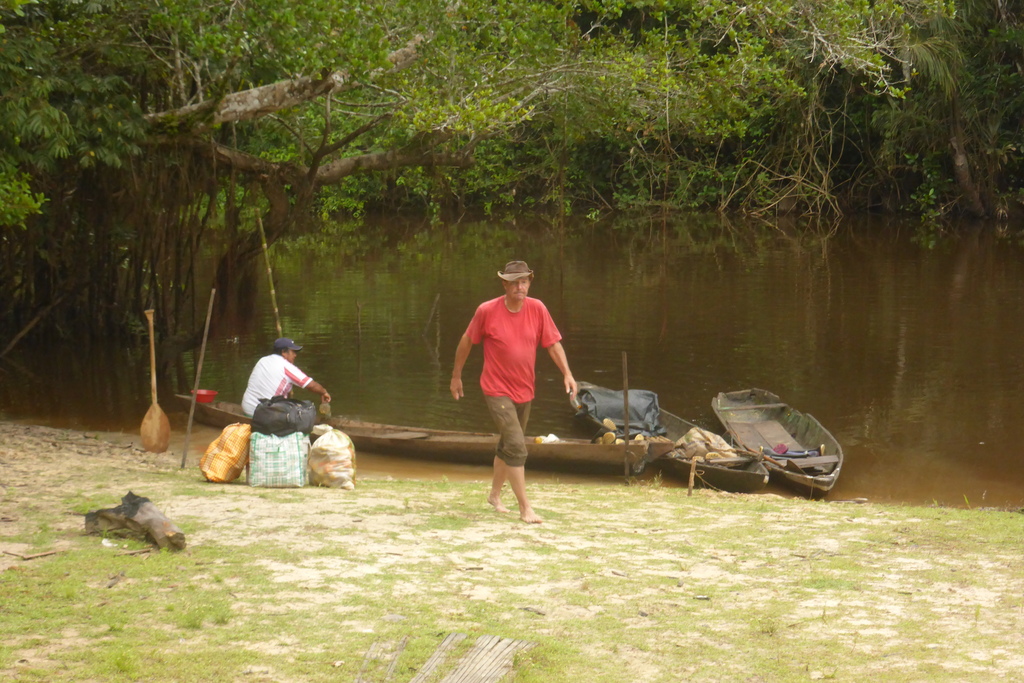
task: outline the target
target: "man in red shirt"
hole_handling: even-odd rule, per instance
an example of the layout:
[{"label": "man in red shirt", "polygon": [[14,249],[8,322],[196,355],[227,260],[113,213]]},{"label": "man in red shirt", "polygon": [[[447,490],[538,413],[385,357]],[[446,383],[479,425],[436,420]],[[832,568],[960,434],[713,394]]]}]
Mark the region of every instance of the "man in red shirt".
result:
[{"label": "man in red shirt", "polygon": [[562,374],[566,392],[574,398],[578,390],[560,341],[561,336],[544,304],[540,300],[527,297],[534,274],[524,261],[511,261],[499,273],[506,294],[480,305],[457,347],[450,389],[456,401],[464,395],[461,373],[474,344],[483,344],[484,362],[480,382],[486,403],[499,431],[500,437],[493,463],[494,475],[488,501],[499,512],[510,512],[499,499],[506,479],[518,501],[521,519],[528,523],[539,523],[543,520],[532,510],[525,491],[525,463],[527,455],[525,431],[535,390],[535,364],[537,346],[545,348]]}]

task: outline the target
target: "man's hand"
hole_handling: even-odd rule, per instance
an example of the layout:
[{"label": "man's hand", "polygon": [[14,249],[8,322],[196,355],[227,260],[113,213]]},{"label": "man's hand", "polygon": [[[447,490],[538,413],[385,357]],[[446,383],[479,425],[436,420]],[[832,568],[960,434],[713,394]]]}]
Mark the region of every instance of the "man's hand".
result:
[{"label": "man's hand", "polygon": [[564,385],[566,392],[570,396],[570,400],[575,404],[578,391],[578,385],[574,378],[570,375],[564,377]]},{"label": "man's hand", "polygon": [[473,344],[468,335],[463,334],[457,347],[455,357],[450,385],[450,392],[456,401],[464,395],[461,373],[472,348]]},{"label": "man's hand", "polygon": [[462,382],[461,378],[457,378],[453,377],[450,383],[450,389],[452,396],[456,401],[464,395]]},{"label": "man's hand", "polygon": [[331,397],[326,388],[314,380],[309,383],[306,387],[306,389],[320,395],[323,403],[331,403]]}]

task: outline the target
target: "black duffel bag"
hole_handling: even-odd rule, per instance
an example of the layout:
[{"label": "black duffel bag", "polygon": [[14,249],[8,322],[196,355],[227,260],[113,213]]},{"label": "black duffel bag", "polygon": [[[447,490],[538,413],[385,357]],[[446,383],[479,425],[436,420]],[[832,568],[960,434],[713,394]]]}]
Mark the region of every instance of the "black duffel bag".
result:
[{"label": "black duffel bag", "polygon": [[281,396],[276,396],[269,399],[260,399],[253,415],[252,422],[252,430],[266,435],[285,436],[298,432],[308,435],[316,423],[317,411],[313,401],[292,399]]}]

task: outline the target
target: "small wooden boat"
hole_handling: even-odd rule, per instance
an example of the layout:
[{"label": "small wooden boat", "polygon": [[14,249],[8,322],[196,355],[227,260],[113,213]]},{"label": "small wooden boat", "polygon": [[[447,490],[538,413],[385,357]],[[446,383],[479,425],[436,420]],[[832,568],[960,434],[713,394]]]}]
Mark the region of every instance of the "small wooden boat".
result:
[{"label": "small wooden boat", "polygon": [[[718,490],[737,493],[753,493],[762,490],[768,484],[769,472],[759,455],[750,453],[723,454],[711,453],[702,461],[694,463],[677,444],[695,425],[673,414],[661,409],[652,393],[630,390],[630,435],[641,432],[655,441],[649,441],[648,458],[656,464],[668,469],[688,481],[692,467],[695,483]],[[584,382],[578,384],[581,395],[585,391],[604,398],[593,402],[587,396],[576,402],[577,416],[587,421],[602,433],[610,431],[610,426],[616,427],[616,431],[621,437],[623,427],[622,392],[608,389]],[[618,411],[606,409],[611,406],[618,406]],[[604,419],[611,419],[612,425],[605,424]],[[654,404],[649,406],[652,396]],[[643,407],[637,409],[637,402]]]},{"label": "small wooden boat", "polygon": [[[324,420],[349,436],[358,451],[387,454],[434,461],[489,465],[493,459],[498,439],[497,434],[419,428],[369,422],[341,417],[335,417]],[[628,450],[622,445],[594,443],[586,439],[564,438],[548,443],[536,443],[536,437],[527,437],[528,464],[531,468],[613,474],[622,474],[627,456],[631,472],[638,473],[646,466],[648,447],[647,443],[630,444]],[[251,418],[245,416],[239,404],[220,401],[195,404],[194,420],[207,425],[220,428],[236,422],[251,423]],[[187,412],[191,403],[191,396],[177,395],[179,403]]]},{"label": "small wooden boat", "polygon": [[747,390],[719,393],[712,403],[713,410],[737,444],[746,450],[763,453],[766,464],[773,478],[804,495],[814,498],[824,497],[833,487],[839,476],[843,462],[842,448],[833,436],[811,415],[795,410],[773,393],[760,389]]}]

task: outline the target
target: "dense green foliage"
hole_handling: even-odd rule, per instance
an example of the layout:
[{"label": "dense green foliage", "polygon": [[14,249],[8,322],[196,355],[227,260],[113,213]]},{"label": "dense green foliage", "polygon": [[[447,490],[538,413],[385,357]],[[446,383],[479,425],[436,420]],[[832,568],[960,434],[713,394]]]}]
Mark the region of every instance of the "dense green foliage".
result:
[{"label": "dense green foliage", "polygon": [[542,205],[562,213],[633,209],[713,209],[820,214],[867,209],[1004,218],[1020,204],[1022,171],[1017,151],[1024,108],[1021,2],[914,0],[845,1],[765,0],[742,4],[723,0],[469,0],[441,6],[417,0],[402,3],[173,0],[156,4],[134,0],[2,0],[0,6],[0,287],[8,293],[0,313],[15,341],[43,319],[49,328],[124,329],[147,306],[157,306],[164,334],[194,327],[180,316],[194,298],[193,259],[215,227],[224,244],[217,284],[245,282],[260,248],[253,222],[260,214],[271,244],[305,217],[407,207],[434,213]]}]

